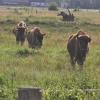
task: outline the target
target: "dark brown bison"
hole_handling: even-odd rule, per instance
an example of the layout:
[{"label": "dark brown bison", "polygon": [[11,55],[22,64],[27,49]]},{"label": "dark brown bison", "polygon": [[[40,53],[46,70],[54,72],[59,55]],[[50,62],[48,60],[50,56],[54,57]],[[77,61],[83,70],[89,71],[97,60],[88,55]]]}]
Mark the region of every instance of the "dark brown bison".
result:
[{"label": "dark brown bison", "polygon": [[45,34],[41,33],[40,29],[38,27],[34,27],[31,31],[28,32],[27,37],[28,43],[30,48],[41,48],[42,44],[43,38]]},{"label": "dark brown bison", "polygon": [[58,16],[62,16],[63,17],[63,21],[67,21],[72,22],[75,20],[75,16],[72,14],[71,13],[69,9],[68,10],[68,14],[62,11],[58,14]]},{"label": "dark brown bison", "polygon": [[25,34],[27,27],[26,29],[26,25],[24,21],[20,21],[17,25],[13,30],[14,35],[15,34],[16,38],[16,42],[18,45],[20,41],[21,45],[23,45],[25,40]]},{"label": "dark brown bison", "polygon": [[67,47],[70,57],[71,61],[71,63],[73,66],[77,63],[76,62],[78,63],[76,64],[83,65],[84,61],[85,61],[86,55],[89,50],[88,44],[91,40],[91,39],[86,33],[82,31],[78,31],[77,34],[74,34],[69,37]]}]

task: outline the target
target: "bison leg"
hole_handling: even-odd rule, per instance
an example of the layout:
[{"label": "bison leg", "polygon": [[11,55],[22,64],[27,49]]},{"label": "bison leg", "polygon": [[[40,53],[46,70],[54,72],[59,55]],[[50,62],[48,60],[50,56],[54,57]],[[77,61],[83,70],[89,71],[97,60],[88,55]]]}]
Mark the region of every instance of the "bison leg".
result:
[{"label": "bison leg", "polygon": [[81,71],[83,68],[83,66],[84,62],[82,61],[77,60],[77,64],[79,65]]},{"label": "bison leg", "polygon": [[80,65],[80,70],[83,70],[83,65]]},{"label": "bison leg", "polygon": [[19,44],[19,41],[16,41],[16,44]]},{"label": "bison leg", "polygon": [[25,41],[25,36],[24,35],[20,38],[21,46],[23,46]]},{"label": "bison leg", "polygon": [[75,68],[76,60],[75,62],[74,58],[71,58],[70,61],[73,68],[74,70]]},{"label": "bison leg", "polygon": [[24,42],[25,41],[21,41],[21,46],[23,46]]}]

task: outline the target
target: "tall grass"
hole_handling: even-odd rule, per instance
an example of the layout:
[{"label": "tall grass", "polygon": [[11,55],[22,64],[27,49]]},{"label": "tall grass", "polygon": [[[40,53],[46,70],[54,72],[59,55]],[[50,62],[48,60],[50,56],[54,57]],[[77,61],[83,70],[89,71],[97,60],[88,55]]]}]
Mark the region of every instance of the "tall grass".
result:
[{"label": "tall grass", "polygon": [[[70,98],[70,100],[77,98],[75,99],[81,100],[83,97],[83,100],[89,100],[86,98],[88,98],[86,94],[83,90],[89,88],[100,88],[100,56],[100,49],[99,45],[100,43],[99,38],[100,36],[99,31],[100,31],[98,22],[100,21],[99,16],[100,18],[100,14],[95,12],[74,12],[75,15],[78,21],[78,23],[71,23],[63,22],[60,17],[56,17],[58,12],[50,12],[44,9],[42,10],[37,9],[38,11],[36,14],[36,8],[32,9],[28,8],[29,9],[23,8],[24,9],[19,8],[13,9],[15,8],[7,9],[2,9],[4,8],[0,9],[1,16],[0,17],[0,31],[1,29],[0,36],[0,71],[1,77],[6,82],[2,84],[7,88],[2,88],[6,91],[0,93],[4,94],[5,92],[8,96],[4,98],[8,98],[10,100],[14,100],[16,97],[16,91],[18,87],[40,87],[44,90],[43,95],[43,100],[65,100],[69,98]],[[84,67],[82,71],[80,71],[80,66],[76,65],[76,70],[73,70],[71,65],[70,64],[69,56],[66,47],[68,38],[71,33],[75,33],[80,29],[82,29],[88,32],[92,39],[92,41],[90,45],[90,51],[87,57]],[[20,20],[24,20],[27,22],[29,29],[35,26],[36,26],[40,27],[41,31],[47,34],[44,38],[43,45],[41,49],[39,50],[33,50],[28,48],[27,42],[26,41],[23,47],[16,45],[15,40],[15,38],[11,31],[13,28]],[[95,93],[92,93],[92,98],[97,98],[93,100],[99,100],[99,95]],[[93,19],[96,17],[98,19]],[[4,12],[1,11],[3,10]],[[20,12],[21,14],[18,13]],[[1,87],[0,90],[1,92]]]}]

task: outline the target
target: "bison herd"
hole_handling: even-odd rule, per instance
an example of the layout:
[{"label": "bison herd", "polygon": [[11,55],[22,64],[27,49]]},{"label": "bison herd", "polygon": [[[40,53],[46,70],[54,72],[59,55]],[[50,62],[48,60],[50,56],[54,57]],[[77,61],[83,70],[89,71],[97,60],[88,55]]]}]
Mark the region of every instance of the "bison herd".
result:
[{"label": "bison herd", "polygon": [[[91,39],[87,33],[82,31],[78,31],[76,34],[72,34],[68,39],[67,45],[67,49],[70,57],[70,61],[73,67],[74,67],[76,63],[79,65],[83,65],[86,57],[87,52],[88,54],[89,49],[88,45],[91,40]],[[41,32],[39,27],[34,27],[30,30],[28,30],[25,22],[24,21],[20,21],[13,30],[14,35],[15,33],[16,38],[16,42],[17,44],[21,43],[19,44],[23,45],[25,41],[25,37],[27,39],[29,47],[32,48],[41,48],[43,40],[43,38],[45,35],[45,34]]]},{"label": "bison herd", "polygon": [[27,38],[28,44],[30,48],[40,48],[42,45],[43,38],[45,34],[41,32],[39,28],[38,27],[34,27],[30,30],[28,31],[26,24],[24,21],[20,21],[17,25],[13,30],[14,35],[15,33],[16,39],[16,43],[19,44],[19,42],[22,46],[24,44],[25,40],[25,38]]}]

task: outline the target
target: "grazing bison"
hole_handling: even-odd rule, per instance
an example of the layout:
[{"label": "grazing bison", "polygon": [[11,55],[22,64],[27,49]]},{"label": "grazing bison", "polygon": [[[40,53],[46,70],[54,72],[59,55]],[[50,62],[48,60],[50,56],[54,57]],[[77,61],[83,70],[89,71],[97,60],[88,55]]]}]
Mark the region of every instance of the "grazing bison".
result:
[{"label": "grazing bison", "polygon": [[20,41],[22,46],[23,45],[25,40],[25,35],[26,29],[26,25],[24,21],[20,21],[17,25],[13,30],[14,35],[15,34],[16,38],[16,42],[18,45]]},{"label": "grazing bison", "polygon": [[30,48],[41,48],[43,39],[43,36],[46,34],[41,33],[40,29],[38,27],[34,27],[31,31],[28,32],[27,37],[28,43]]},{"label": "grazing bison", "polygon": [[68,12],[69,14],[66,13],[62,11],[58,14],[58,16],[62,16],[63,17],[63,21],[72,21],[72,23],[75,19],[74,15],[72,14],[71,13],[69,9],[68,8]]},{"label": "grazing bison", "polygon": [[63,21],[68,21],[68,16],[65,12],[61,11],[57,16],[62,16],[63,17]]},{"label": "grazing bison", "polygon": [[69,37],[67,47],[71,60],[71,64],[74,66],[77,61],[77,64],[82,65],[83,65],[84,61],[85,61],[86,55],[89,50],[88,44],[91,40],[91,39],[86,33],[82,31],[78,31],[77,34],[74,34]]}]

